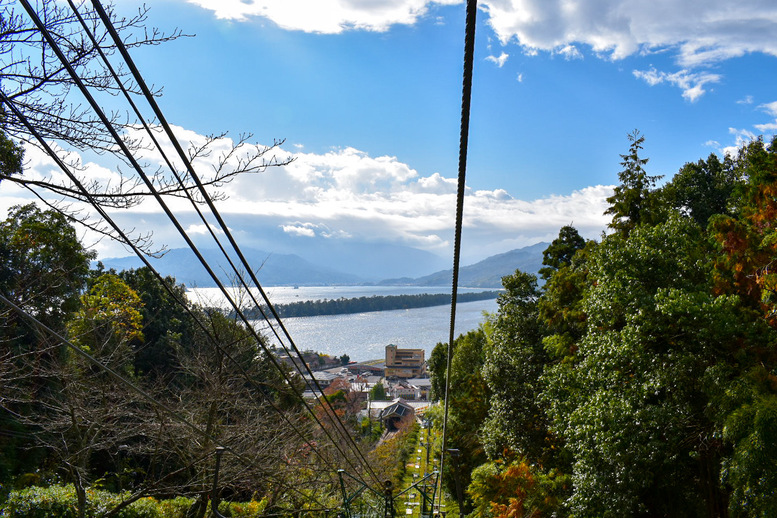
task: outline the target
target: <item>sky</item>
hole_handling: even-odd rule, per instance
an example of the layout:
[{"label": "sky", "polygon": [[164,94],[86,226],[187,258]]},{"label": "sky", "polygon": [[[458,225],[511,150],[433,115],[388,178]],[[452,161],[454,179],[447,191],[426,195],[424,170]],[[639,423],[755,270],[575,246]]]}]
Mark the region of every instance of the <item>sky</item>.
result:
[{"label": "sky", "polygon": [[[310,242],[386,242],[421,248],[446,258],[452,251],[461,100],[465,5],[453,0],[151,0],[148,24],[169,32],[177,28],[191,36],[131,52],[146,80],[164,89],[159,104],[182,141],[198,142],[205,135],[229,132],[223,144],[247,132],[261,145],[285,138],[277,157],[295,159],[289,166],[238,179],[222,189],[230,197],[218,207],[242,243],[270,251],[291,252]],[[751,138],[777,134],[777,2],[757,0],[746,3],[717,0],[594,0],[482,0],[478,12],[462,252],[462,264],[556,237],[560,227],[571,223],[587,238],[598,238],[607,226],[606,199],[619,177],[621,154],[628,150],[627,134],[637,129],[645,136],[644,157],[649,158],[647,173],[669,179],[685,163],[732,151]],[[174,248],[181,245],[158,208],[147,204],[116,216],[129,227],[154,230],[156,241]],[[27,150],[27,175],[45,175],[52,166],[38,151]],[[31,197],[13,186],[0,185],[0,211]],[[120,245],[85,234],[102,257],[129,255]],[[85,157],[97,179],[115,176],[97,157]],[[180,212],[193,236],[204,230],[183,206]],[[128,15],[141,4],[132,0],[120,0],[117,11]]]}]

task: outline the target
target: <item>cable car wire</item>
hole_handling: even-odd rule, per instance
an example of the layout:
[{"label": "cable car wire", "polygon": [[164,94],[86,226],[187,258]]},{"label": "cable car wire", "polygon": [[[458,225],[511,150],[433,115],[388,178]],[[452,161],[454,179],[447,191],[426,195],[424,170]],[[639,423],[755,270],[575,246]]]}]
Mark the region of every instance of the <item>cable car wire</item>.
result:
[{"label": "cable car wire", "polygon": [[443,472],[447,446],[447,433],[451,368],[453,352],[460,255],[464,198],[466,183],[466,173],[472,82],[474,59],[474,51],[477,5],[477,0],[467,0],[465,34],[465,44],[463,76],[458,172],[457,197],[453,259],[451,304],[449,337],[447,351],[445,386],[445,395],[443,421],[442,446],[440,465],[440,472]]}]

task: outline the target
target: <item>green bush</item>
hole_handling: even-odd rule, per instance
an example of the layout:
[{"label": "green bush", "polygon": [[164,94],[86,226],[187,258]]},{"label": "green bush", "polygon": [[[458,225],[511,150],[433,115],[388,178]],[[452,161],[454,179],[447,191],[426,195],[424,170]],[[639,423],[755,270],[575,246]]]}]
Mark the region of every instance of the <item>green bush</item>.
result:
[{"label": "green bush", "polygon": [[[0,512],[0,518],[77,518],[77,498],[73,485],[61,486],[31,487],[9,492],[8,498]],[[160,501],[150,497],[139,499],[118,512],[115,518],[186,518],[187,512],[194,502],[192,498],[182,497]],[[117,494],[95,489],[87,489],[87,508],[84,515],[88,518],[95,518],[103,515],[118,506],[124,498],[128,498],[128,493]],[[221,502],[219,510],[225,515],[235,518],[256,518],[261,516],[267,504],[266,500],[256,501],[246,502]]]},{"label": "green bush", "polygon": [[[11,491],[0,514],[1,518],[77,518],[77,499],[74,487],[70,485],[65,486],[33,487]],[[104,491],[89,489],[87,493],[87,507],[84,514],[88,518],[100,516],[119,505],[126,494],[117,494]],[[159,503],[151,498],[142,498],[123,509],[117,514],[117,518],[165,518],[161,513]]]},{"label": "green bush", "polygon": [[72,485],[67,486],[31,487],[10,492],[4,508],[0,514],[4,518],[77,518],[75,490]]},{"label": "green bush", "polygon": [[185,497],[175,497],[177,498],[159,501],[158,506],[161,518],[186,518],[187,512],[194,502],[193,499]]}]

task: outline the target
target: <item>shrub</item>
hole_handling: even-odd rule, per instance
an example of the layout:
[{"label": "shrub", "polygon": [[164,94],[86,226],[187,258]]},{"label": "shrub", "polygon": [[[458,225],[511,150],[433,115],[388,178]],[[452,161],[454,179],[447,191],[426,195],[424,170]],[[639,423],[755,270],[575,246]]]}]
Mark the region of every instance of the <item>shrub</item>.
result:
[{"label": "shrub", "polygon": [[[2,518],[77,518],[77,499],[74,487],[70,485],[63,486],[55,485],[48,487],[39,487],[35,486],[10,492],[4,508],[0,514]],[[89,489],[87,493],[87,507],[84,514],[88,518],[99,516],[118,506],[128,494],[117,494],[104,491]],[[117,513],[116,518],[164,518],[160,510],[158,502],[152,498],[143,498],[134,502]]]},{"label": "shrub", "polygon": [[161,518],[186,518],[188,510],[194,502],[193,499],[185,497],[175,497],[177,498],[159,501],[158,506]]}]

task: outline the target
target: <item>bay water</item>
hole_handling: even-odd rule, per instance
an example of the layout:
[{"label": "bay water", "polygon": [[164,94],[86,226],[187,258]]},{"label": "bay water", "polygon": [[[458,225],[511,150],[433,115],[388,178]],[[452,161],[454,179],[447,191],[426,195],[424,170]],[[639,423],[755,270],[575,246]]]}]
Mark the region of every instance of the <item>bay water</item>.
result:
[{"label": "bay water", "polygon": [[[364,361],[385,358],[385,345],[394,344],[401,348],[419,348],[425,350],[427,359],[437,342],[448,342],[450,322],[450,305],[423,308],[309,317],[284,318],[283,323],[300,351],[310,350],[335,356],[348,355],[352,361]],[[450,293],[450,287],[384,286],[329,286],[313,287],[303,286],[298,288],[292,287],[269,287],[264,289],[273,305],[309,300],[314,300],[429,293]],[[494,313],[497,309],[496,299],[457,304],[456,325],[456,335],[475,329],[484,321],[484,312]],[[186,292],[191,301],[211,306],[228,307],[228,303],[218,288],[192,288]],[[265,321],[255,321],[256,328],[270,339],[270,344],[279,345]],[[486,291],[480,288],[461,288],[459,293]]]}]

